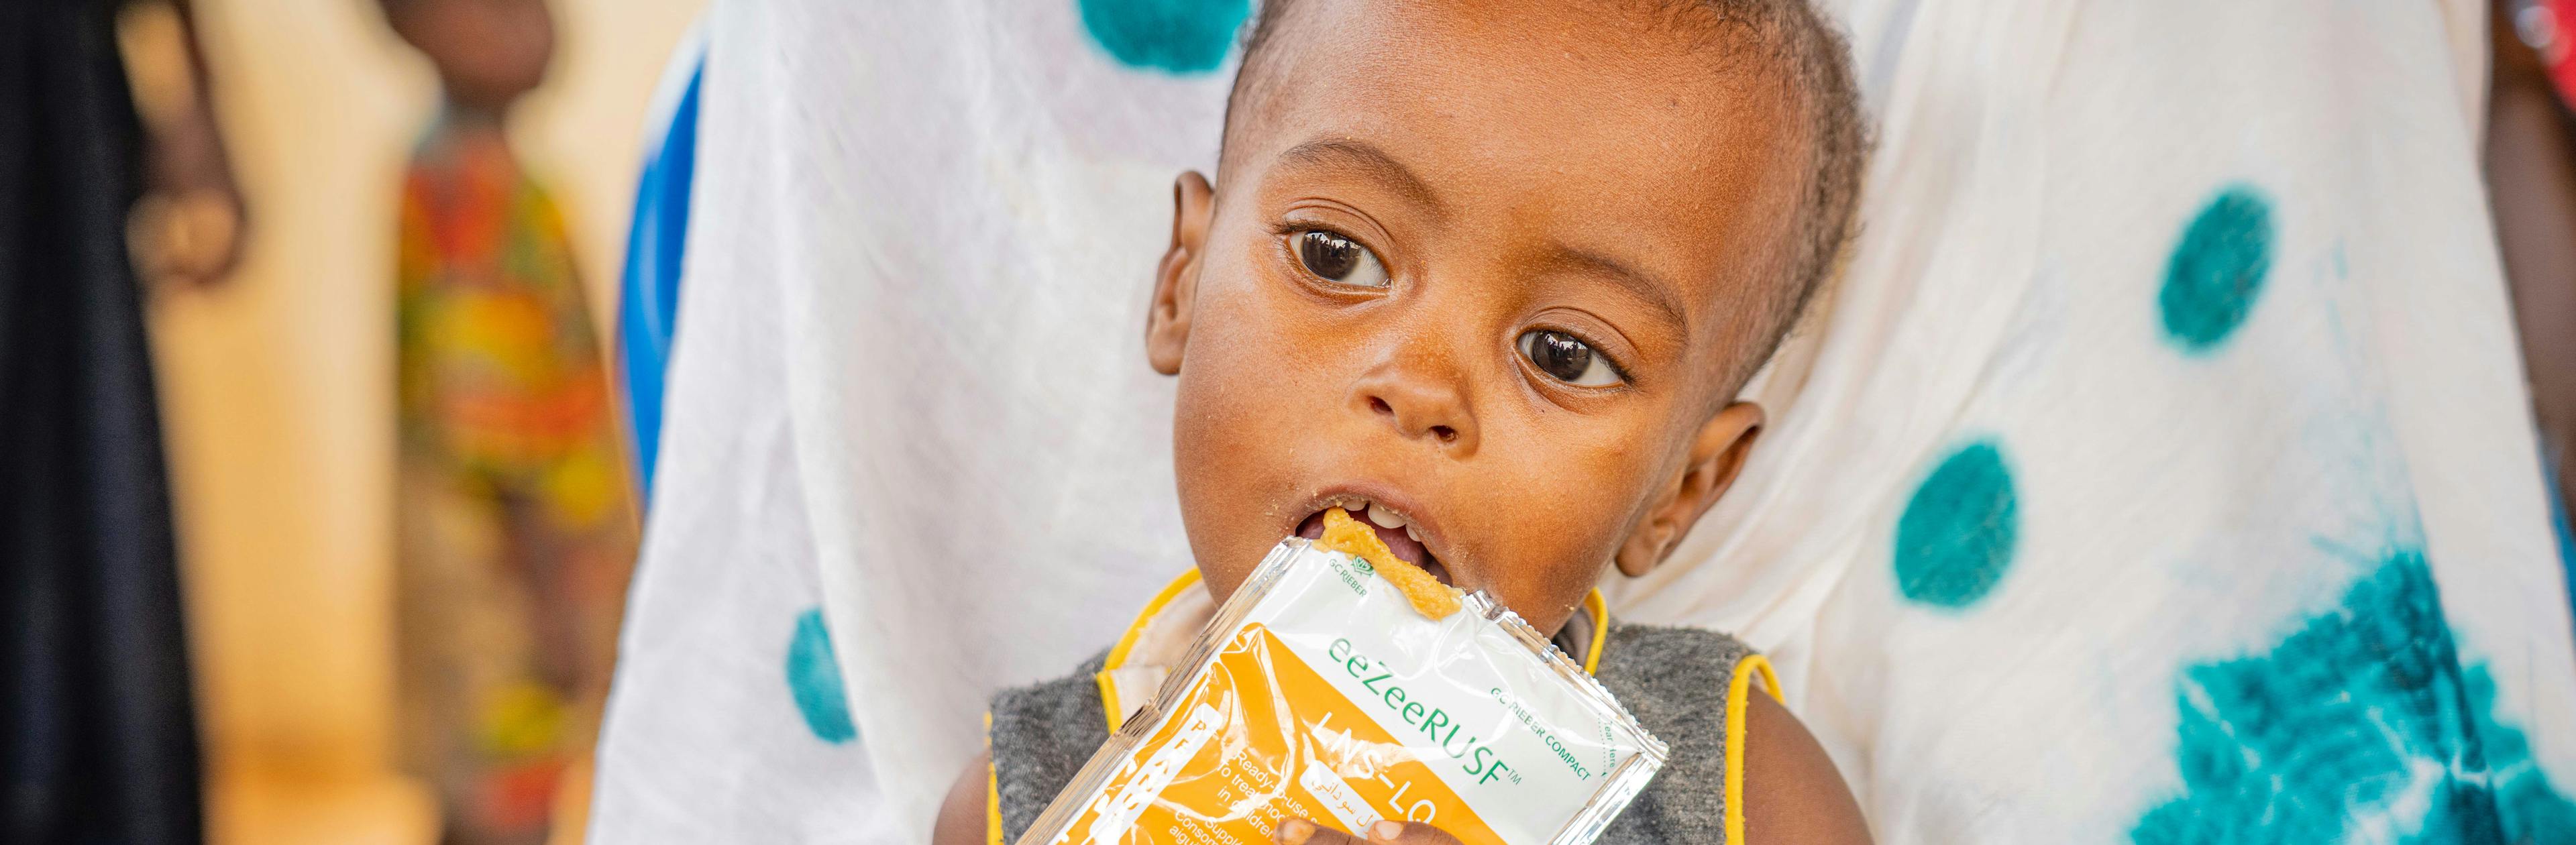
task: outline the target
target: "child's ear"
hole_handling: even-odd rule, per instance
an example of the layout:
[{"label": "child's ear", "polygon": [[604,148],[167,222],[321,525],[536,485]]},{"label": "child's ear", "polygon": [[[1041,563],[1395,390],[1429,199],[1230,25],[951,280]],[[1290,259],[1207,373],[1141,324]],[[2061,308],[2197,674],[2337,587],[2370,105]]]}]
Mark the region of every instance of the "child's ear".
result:
[{"label": "child's ear", "polygon": [[1194,171],[1186,171],[1177,178],[1174,188],[1174,218],[1170,244],[1157,269],[1152,297],[1149,307],[1146,346],[1149,363],[1159,374],[1176,375],[1180,368],[1190,323],[1198,272],[1213,214],[1213,191],[1206,178]]},{"label": "child's ear", "polygon": [[1758,404],[1738,401],[1719,411],[1699,430],[1681,472],[1667,484],[1642,521],[1617,551],[1614,559],[1619,570],[1630,578],[1645,575],[1665,559],[1702,515],[1720,499],[1738,475],[1764,423],[1766,414]]}]

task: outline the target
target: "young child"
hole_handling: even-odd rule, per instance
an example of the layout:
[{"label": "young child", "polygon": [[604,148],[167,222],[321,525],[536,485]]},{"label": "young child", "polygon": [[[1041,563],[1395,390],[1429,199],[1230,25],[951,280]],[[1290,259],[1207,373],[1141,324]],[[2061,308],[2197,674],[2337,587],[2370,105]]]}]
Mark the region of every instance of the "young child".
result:
[{"label": "young child", "polygon": [[382,0],[388,22],[437,69],[445,102],[405,173],[401,210],[397,329],[400,435],[397,584],[402,733],[407,764],[438,793],[446,843],[538,843],[549,837],[559,793],[586,760],[592,716],[606,685],[617,615],[633,546],[632,518],[602,361],[561,215],[507,147],[506,120],[511,105],[541,82],[553,47],[551,15],[543,0]]},{"label": "young child", "polygon": [[[1363,512],[1394,552],[1463,589],[1487,591],[1577,656],[1674,751],[1671,760],[1601,842],[1867,842],[1856,804],[1817,742],[1772,697],[1748,693],[1768,666],[1724,634],[1610,623],[1593,587],[1611,567],[1633,578],[1655,568],[1736,477],[1764,421],[1763,409],[1734,397],[1779,342],[1845,241],[1864,141],[1845,46],[1804,0],[1270,0],[1254,24],[1230,105],[1217,186],[1186,172],[1176,184],[1176,219],[1151,300],[1146,345],[1152,367],[1179,378],[1173,440],[1183,517],[1204,591],[1175,586],[1117,649],[1064,680],[1002,693],[992,705],[988,753],[959,776],[936,824],[939,845],[1014,841],[1161,675],[1202,621],[1284,535],[1316,536],[1326,508]],[[1353,841],[1311,820],[1287,820],[1273,834],[1284,845]],[[1428,825],[1379,823],[1368,841],[1455,842]]]}]

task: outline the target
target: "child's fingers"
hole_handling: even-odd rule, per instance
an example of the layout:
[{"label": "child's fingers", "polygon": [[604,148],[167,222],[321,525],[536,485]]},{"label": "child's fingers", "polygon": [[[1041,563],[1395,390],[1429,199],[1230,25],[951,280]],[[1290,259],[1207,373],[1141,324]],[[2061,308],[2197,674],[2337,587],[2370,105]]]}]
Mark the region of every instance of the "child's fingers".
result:
[{"label": "child's fingers", "polygon": [[1457,839],[1427,824],[1380,821],[1361,832],[1366,838],[1354,837],[1304,819],[1291,819],[1276,826],[1273,838],[1276,845],[1364,845],[1368,843],[1390,843],[1394,845],[1461,845]]},{"label": "child's fingers", "polygon": [[1379,821],[1363,832],[1369,842],[1390,843],[1397,845],[1462,845],[1456,838],[1428,824],[1412,822]]},{"label": "child's fingers", "polygon": [[1290,819],[1282,822],[1274,828],[1273,840],[1276,845],[1349,845],[1360,841],[1348,835],[1304,819]]}]

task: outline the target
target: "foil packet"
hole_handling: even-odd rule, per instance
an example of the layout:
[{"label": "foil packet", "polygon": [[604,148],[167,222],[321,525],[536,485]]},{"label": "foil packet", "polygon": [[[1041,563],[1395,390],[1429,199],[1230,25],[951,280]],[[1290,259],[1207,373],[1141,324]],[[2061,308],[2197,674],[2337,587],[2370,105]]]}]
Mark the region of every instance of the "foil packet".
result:
[{"label": "foil packet", "polygon": [[1481,593],[1466,596],[1458,613],[1427,619],[1364,559],[1292,537],[1277,545],[1199,635],[1150,703],[1128,718],[1018,841],[1018,845],[1217,845],[1267,843],[1279,821],[1302,817],[1355,834],[1382,818],[1429,823],[1470,845],[1587,845],[1660,769],[1668,750],[1578,664],[1514,614]]}]

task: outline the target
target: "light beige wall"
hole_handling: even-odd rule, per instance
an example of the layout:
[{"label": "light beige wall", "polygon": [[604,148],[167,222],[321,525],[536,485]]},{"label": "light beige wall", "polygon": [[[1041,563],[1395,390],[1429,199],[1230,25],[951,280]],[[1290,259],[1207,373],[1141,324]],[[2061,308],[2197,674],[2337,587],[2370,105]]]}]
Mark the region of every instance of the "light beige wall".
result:
[{"label": "light beige wall", "polygon": [[620,270],[643,141],[640,133],[648,102],[673,49],[706,0],[555,0],[563,35],[548,86],[529,97],[512,135],[524,157],[555,190],[573,224],[594,304],[607,326],[616,273]]},{"label": "light beige wall", "polygon": [[[418,789],[391,776],[391,651],[392,257],[397,180],[411,142],[434,107],[435,79],[383,26],[372,0],[195,0],[224,121],[255,226],[242,270],[221,290],[161,292],[154,314],[203,728],[208,739],[216,842],[423,841],[427,807]],[[563,38],[549,86],[522,106],[514,132],[524,159],[551,184],[568,213],[603,329],[608,320],[648,98],[668,54],[704,0],[555,0]]]}]

